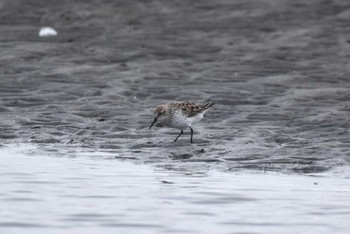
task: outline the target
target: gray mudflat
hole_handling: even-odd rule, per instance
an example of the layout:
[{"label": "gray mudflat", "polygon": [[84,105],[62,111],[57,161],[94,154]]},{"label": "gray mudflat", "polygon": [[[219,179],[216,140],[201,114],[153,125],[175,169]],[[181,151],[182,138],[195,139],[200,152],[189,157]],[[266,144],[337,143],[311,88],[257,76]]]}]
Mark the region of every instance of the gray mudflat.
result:
[{"label": "gray mudflat", "polygon": [[[10,0],[0,3],[0,144],[21,143],[32,143],[46,151],[72,155],[82,150],[111,152],[117,158],[155,164],[170,169],[191,170],[215,167],[225,170],[252,169],[305,172],[320,172],[349,164],[350,152],[350,82],[349,73],[350,43],[350,4],[349,0],[325,1],[317,0],[303,1],[272,0],[212,1],[87,1],[79,2],[65,1]],[[154,107],[161,103],[174,100],[202,101],[210,97],[217,103],[203,121],[194,126],[196,144],[189,144],[189,131],[175,143],[171,141],[179,134],[177,129],[148,129]],[[40,38],[37,33],[42,26],[51,26],[58,31],[58,37]]]}]

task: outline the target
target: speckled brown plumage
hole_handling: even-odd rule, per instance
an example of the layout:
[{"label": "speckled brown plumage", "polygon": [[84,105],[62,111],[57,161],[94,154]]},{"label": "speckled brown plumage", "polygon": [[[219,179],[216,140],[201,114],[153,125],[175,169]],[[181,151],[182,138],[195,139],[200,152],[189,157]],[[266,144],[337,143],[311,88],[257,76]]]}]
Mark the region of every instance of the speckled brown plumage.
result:
[{"label": "speckled brown plumage", "polygon": [[171,108],[180,109],[184,115],[188,117],[192,117],[200,113],[201,113],[209,108],[215,104],[210,101],[204,104],[197,104],[189,102],[178,102],[170,103],[170,105],[169,105]]},{"label": "speckled brown plumage", "polygon": [[150,127],[151,128],[157,121],[168,127],[177,128],[181,130],[180,135],[174,140],[176,141],[182,134],[184,128],[190,128],[191,132],[191,144],[192,142],[193,134],[193,130],[191,127],[192,123],[196,122],[202,119],[205,113],[208,109],[215,104],[209,100],[201,104],[197,104],[189,102],[172,102],[164,104],[157,106],[154,112],[154,119]]}]

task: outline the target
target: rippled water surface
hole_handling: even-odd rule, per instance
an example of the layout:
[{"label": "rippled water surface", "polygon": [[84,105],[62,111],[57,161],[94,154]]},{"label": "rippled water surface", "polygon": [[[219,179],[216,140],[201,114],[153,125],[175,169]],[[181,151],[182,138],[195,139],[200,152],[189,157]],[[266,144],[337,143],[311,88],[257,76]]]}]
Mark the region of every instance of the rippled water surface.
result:
[{"label": "rippled water surface", "polygon": [[350,182],[348,178],[334,176],[324,176],[286,175],[276,173],[224,173],[215,171],[205,172],[178,172],[159,169],[145,165],[137,165],[112,159],[99,159],[95,157],[79,157],[75,158],[31,155],[20,153],[10,147],[1,147],[0,152],[0,233],[154,233],[325,233],[350,233]]},{"label": "rippled water surface", "polygon": [[[96,1],[0,0],[0,145],[0,233],[124,233],[309,233],[350,233],[350,179],[350,134],[349,127],[350,105],[350,0],[344,0],[218,0],[184,1],[180,0],[116,1]],[[194,125],[194,144],[189,144],[189,130],[176,143],[172,142],[180,131],[175,129],[161,128],[148,129],[154,108],[161,103],[177,100],[200,102],[210,97],[216,104],[200,123]],[[51,26],[58,32],[57,36],[44,38],[37,36],[41,26]],[[12,149],[13,145],[21,145],[22,154]],[[33,150],[22,150],[27,144],[33,144]]]}]

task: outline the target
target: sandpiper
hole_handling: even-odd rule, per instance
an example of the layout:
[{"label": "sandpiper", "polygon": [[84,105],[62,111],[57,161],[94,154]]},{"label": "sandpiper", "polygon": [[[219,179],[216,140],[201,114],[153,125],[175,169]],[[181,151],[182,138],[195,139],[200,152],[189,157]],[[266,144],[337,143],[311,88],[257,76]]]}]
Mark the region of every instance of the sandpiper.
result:
[{"label": "sandpiper", "polygon": [[174,141],[175,143],[183,133],[183,129],[190,128],[191,132],[191,137],[190,142],[193,143],[193,131],[192,126],[191,128],[192,123],[200,121],[203,117],[210,107],[212,107],[215,103],[211,102],[211,100],[207,100],[202,104],[196,104],[188,102],[172,102],[164,104],[157,106],[154,112],[154,119],[152,123],[149,128],[150,129],[157,121],[165,126],[173,128],[177,128],[181,130],[180,134],[176,138]]}]

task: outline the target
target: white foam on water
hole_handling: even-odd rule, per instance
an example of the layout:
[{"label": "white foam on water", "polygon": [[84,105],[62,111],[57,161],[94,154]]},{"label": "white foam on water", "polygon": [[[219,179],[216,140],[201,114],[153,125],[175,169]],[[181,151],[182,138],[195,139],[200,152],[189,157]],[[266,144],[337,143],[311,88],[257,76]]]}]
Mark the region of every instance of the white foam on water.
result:
[{"label": "white foam on water", "polygon": [[56,30],[50,27],[44,27],[40,29],[39,33],[39,37],[46,37],[57,36],[58,34]]}]

